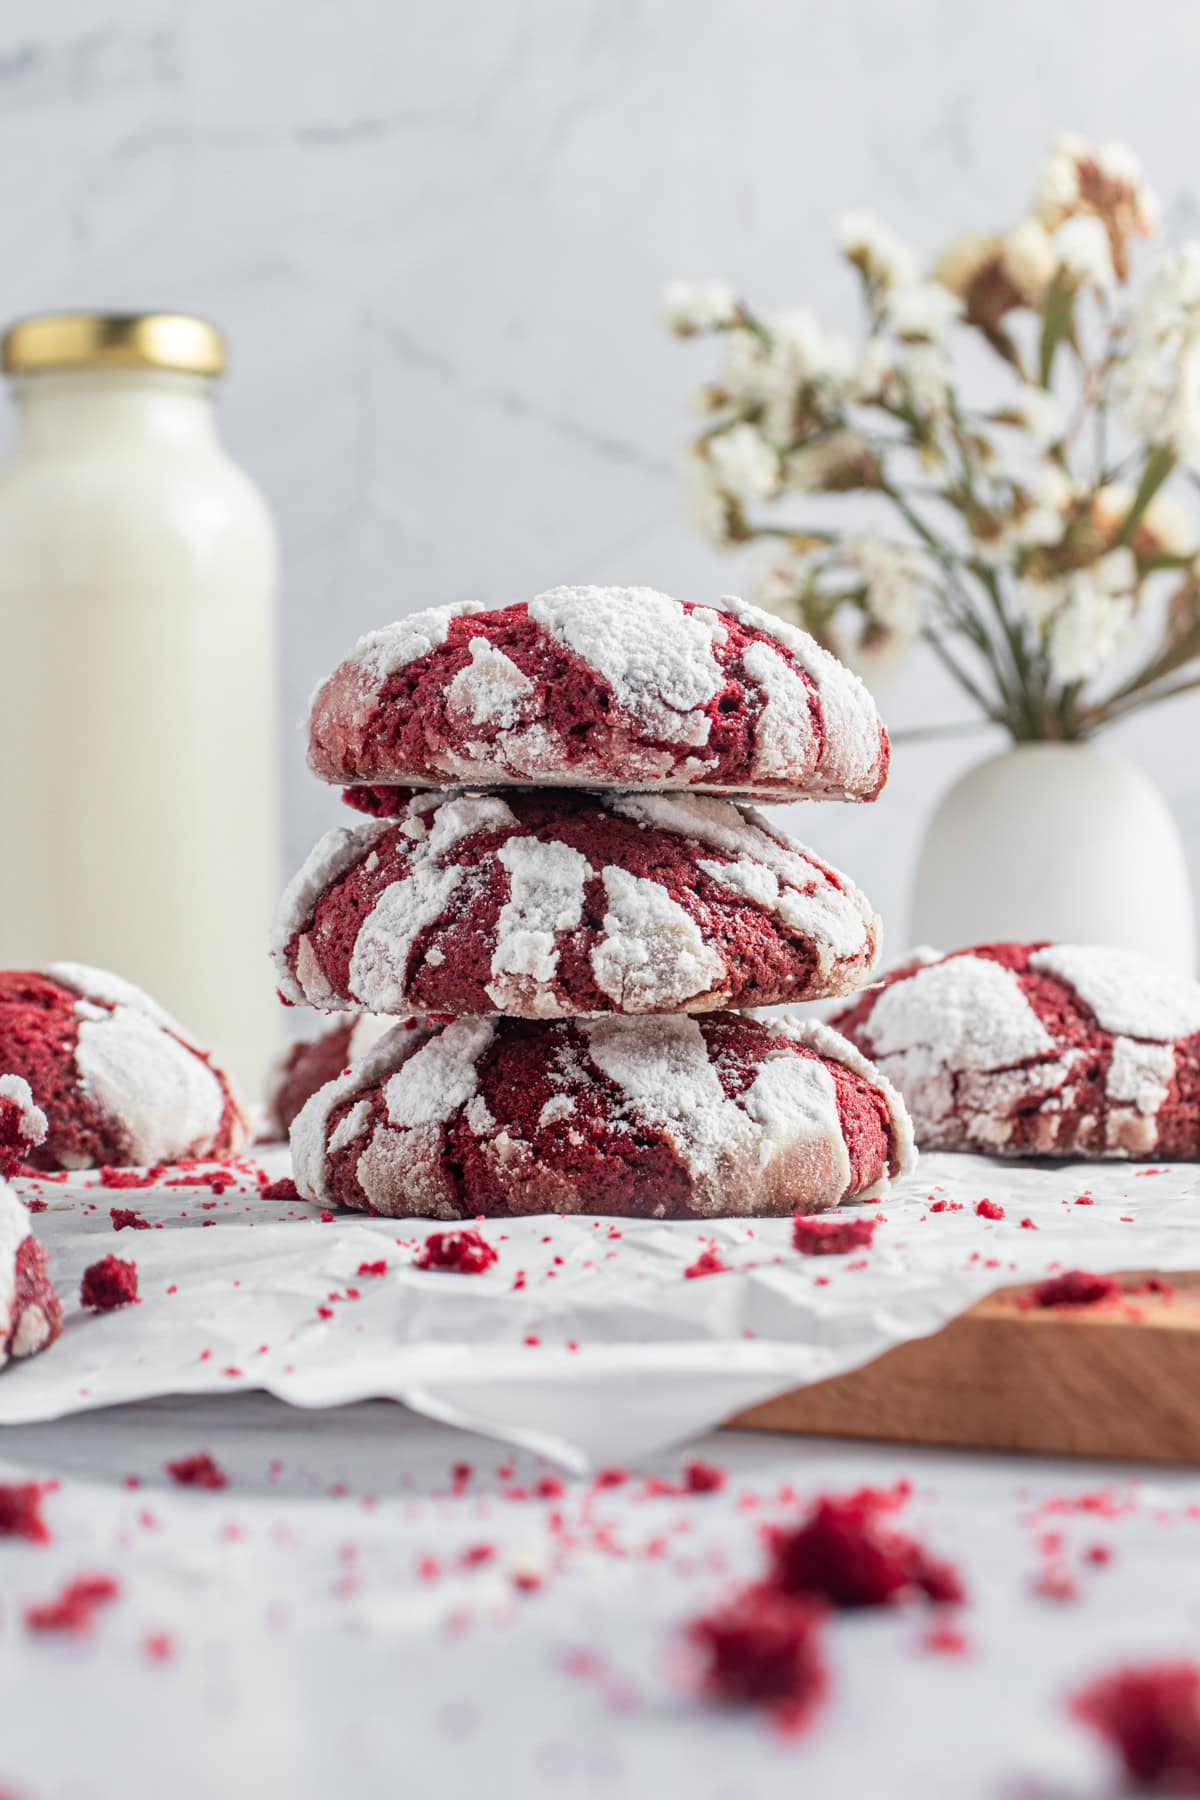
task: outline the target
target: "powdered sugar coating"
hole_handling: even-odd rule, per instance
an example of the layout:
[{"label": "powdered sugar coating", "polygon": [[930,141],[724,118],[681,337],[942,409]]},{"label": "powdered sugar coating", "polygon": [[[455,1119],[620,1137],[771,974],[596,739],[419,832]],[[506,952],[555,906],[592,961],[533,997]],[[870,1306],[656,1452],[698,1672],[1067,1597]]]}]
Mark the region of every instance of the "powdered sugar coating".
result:
[{"label": "powdered sugar coating", "polygon": [[29,1216],[12,1188],[0,1179],[0,1370],[11,1359],[22,1359],[47,1348],[61,1332],[62,1310],[47,1273],[44,1252],[32,1235]]},{"label": "powdered sugar coating", "polygon": [[[285,895],[273,938],[280,985],[288,996],[331,1008],[367,1007],[380,1012],[492,1013],[545,1018],[597,1012],[696,1011],[818,997],[857,988],[870,970],[879,943],[879,921],[853,883],[772,828],[757,812],[708,796],[512,792],[505,801],[493,794],[416,795],[394,819],[366,825],[357,859],[344,827],[330,852],[320,843]],[[326,891],[319,890],[311,872],[331,865],[336,872]]]},{"label": "powdered sugar coating", "polygon": [[[398,1026],[358,1069],[315,1096],[292,1127],[297,1184],[310,1199],[400,1215],[453,1218],[550,1210],[703,1217],[822,1210],[855,1193],[878,1191],[912,1159],[904,1107],[855,1051],[825,1027],[724,1013],[703,1016],[611,1017],[552,1022],[460,1019],[423,1038]],[[375,1129],[364,1124],[363,1102],[369,1105]]]},{"label": "powdered sugar coating", "polygon": [[605,679],[619,705],[649,736],[666,743],[700,746],[708,740],[709,721],[702,708],[722,687],[722,672],[713,653],[713,633],[704,618],[682,613],[678,602],[648,587],[612,588],[559,587],[539,595],[529,604],[529,616]]},{"label": "powdered sugar coating", "polygon": [[462,713],[472,724],[494,726],[510,731],[522,720],[525,702],[534,691],[534,684],[504,652],[491,645],[486,638],[470,639],[471,663],[454,677],[447,689],[447,701],[451,710]]},{"label": "powdered sugar coating", "polygon": [[[289,920],[310,914],[321,894],[347,869],[368,853],[373,840],[391,829],[391,820],[365,820],[353,826],[335,827],[324,835],[286,886],[278,908],[271,946],[283,995],[294,1003],[301,1003],[308,997],[304,987],[294,976],[283,955],[290,935]],[[323,1004],[319,998],[313,998],[313,1004]]]},{"label": "powdered sugar coating", "polygon": [[1105,1030],[1141,1039],[1168,1041],[1200,1033],[1200,983],[1181,980],[1176,973],[1132,951],[1094,946],[1053,945],[1032,954],[1029,966],[1058,978],[1072,988]]},{"label": "powdered sugar coating", "polygon": [[117,1006],[80,1021],[74,1061],[85,1093],[106,1113],[122,1122],[129,1162],[144,1166],[168,1162],[219,1140],[226,1103],[225,1090],[213,1069],[190,1049],[130,1006]]},{"label": "powdered sugar coating", "polygon": [[590,961],[599,986],[620,1012],[635,1013],[665,1010],[708,995],[723,977],[724,959],[706,942],[695,920],[659,883],[608,865],[601,875],[608,903],[602,923],[602,938],[591,951]]},{"label": "powdered sugar coating", "polygon": [[835,1021],[893,1080],[908,1102],[922,1148],[979,1149],[1005,1155],[1200,1156],[1200,988],[1127,951],[1088,946],[999,944],[892,971],[881,985],[836,1012]]},{"label": "powdered sugar coating", "polygon": [[878,759],[878,715],[874,700],[862,680],[808,634],[787,621],[754,606],[735,596],[724,596],[720,606],[746,626],[771,635],[807,675],[821,696],[826,743],[823,761],[824,776],[831,788],[857,792],[872,780]]},{"label": "powdered sugar coating", "polygon": [[318,690],[310,720],[310,766],[322,778],[343,783],[442,786],[451,783],[716,791],[768,798],[874,798],[886,779],[889,749],[872,700],[858,679],[805,635],[739,601],[727,600],[721,613],[641,587],[560,587],[523,604],[468,616],[418,615],[364,641]]},{"label": "powdered sugar coating", "polygon": [[[31,1152],[45,1141],[48,1130],[46,1115],[36,1104],[29,1083],[16,1075],[0,1075],[0,1180],[8,1173],[15,1173],[18,1166]],[[11,1157],[12,1168],[6,1168],[6,1162]]]}]

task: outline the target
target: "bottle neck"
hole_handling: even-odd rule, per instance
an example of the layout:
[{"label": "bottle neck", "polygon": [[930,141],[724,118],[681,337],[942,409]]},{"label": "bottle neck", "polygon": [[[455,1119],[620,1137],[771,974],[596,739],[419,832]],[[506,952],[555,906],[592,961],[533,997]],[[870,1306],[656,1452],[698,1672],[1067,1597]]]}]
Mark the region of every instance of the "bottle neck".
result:
[{"label": "bottle neck", "polygon": [[69,369],[18,375],[12,381],[18,412],[20,446],[31,449],[78,448],[102,444],[111,448],[115,440],[201,448],[218,444],[212,396],[214,382],[209,377],[166,370]]}]

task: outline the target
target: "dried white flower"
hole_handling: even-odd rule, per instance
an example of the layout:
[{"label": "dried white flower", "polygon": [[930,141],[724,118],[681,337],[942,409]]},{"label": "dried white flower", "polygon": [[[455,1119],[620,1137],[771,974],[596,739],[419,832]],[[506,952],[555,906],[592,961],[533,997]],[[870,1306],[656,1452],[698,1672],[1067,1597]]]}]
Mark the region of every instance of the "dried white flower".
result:
[{"label": "dried white flower", "polygon": [[[1135,533],[1134,549],[1145,554],[1187,557],[1194,555],[1200,543],[1195,509],[1175,495],[1161,490],[1152,498],[1142,514]],[[1094,512],[1098,527],[1105,536],[1111,538],[1119,533],[1133,503],[1134,490],[1118,484],[1106,484],[1095,495]]]},{"label": "dried white flower", "polygon": [[[1013,509],[996,530],[991,515],[985,515],[990,528],[985,535],[980,528],[984,521],[972,521],[975,535],[975,553],[979,561],[996,568],[1014,565],[1022,551],[1059,545],[1064,538],[1068,513],[1076,497],[1076,489],[1067,475],[1055,464],[1048,464],[1031,490],[1019,492],[1014,498]],[[1051,606],[1057,602],[1054,596],[1046,597],[1039,594],[1034,598]]]},{"label": "dried white flower", "polygon": [[1061,133],[1037,180],[1035,215],[1049,228],[1076,214],[1090,212],[1104,218],[1123,237],[1134,231],[1144,235],[1156,229],[1159,210],[1156,196],[1145,183],[1140,160],[1128,146],[1115,141],[1093,150],[1079,134]]},{"label": "dried white flower", "polygon": [[1055,230],[1051,242],[1057,272],[1074,285],[1088,284],[1099,287],[1110,285],[1114,278],[1113,259],[1109,235],[1102,221],[1093,215],[1081,215],[1069,218]]},{"label": "dried white flower", "polygon": [[740,423],[707,439],[707,458],[719,489],[739,504],[765,500],[778,493],[780,484],[779,456],[752,424]]},{"label": "dried white flower", "polygon": [[845,540],[839,548],[846,561],[858,570],[866,586],[866,605],[869,615],[908,645],[918,636],[922,626],[924,569],[918,554],[875,538],[861,537]]},{"label": "dried white flower", "polygon": [[878,400],[884,397],[894,380],[896,372],[896,355],[893,345],[884,337],[871,337],[865,344],[852,377],[851,392],[854,398],[864,403]]},{"label": "dried white flower", "polygon": [[883,310],[888,323],[898,336],[909,341],[939,342],[950,324],[963,313],[962,300],[939,282],[929,281],[896,288],[888,293]]},{"label": "dried white flower", "polygon": [[1021,388],[1019,396],[1011,409],[1014,415],[1041,446],[1048,447],[1061,439],[1065,426],[1062,411],[1055,396],[1044,388],[1026,384]]},{"label": "dried white flower", "polygon": [[1046,652],[1054,680],[1065,685],[1086,681],[1120,648],[1134,614],[1133,590],[1138,576],[1133,553],[1123,547],[1107,554],[1095,563],[1044,582],[1021,582],[1018,595],[1027,618],[1046,633]]},{"label": "dried white flower", "polygon": [[901,366],[901,373],[911,401],[918,412],[927,416],[933,416],[946,411],[950,388],[950,367],[944,352],[936,345],[928,343],[915,344]]},{"label": "dried white flower", "polygon": [[1054,678],[1064,685],[1088,680],[1121,646],[1133,616],[1132,587],[1137,575],[1133,557],[1127,550],[1114,551],[1091,568],[1074,571],[1064,579],[1064,597],[1051,622],[1047,645],[1047,655]]},{"label": "dried white flower", "polygon": [[722,281],[708,280],[696,282],[675,281],[667,285],[660,298],[660,313],[664,324],[676,335],[685,336],[731,326],[739,316],[737,298],[733,288]]},{"label": "dried white flower", "polygon": [[737,540],[732,530],[733,510],[727,497],[718,487],[707,459],[690,449],[683,457],[681,466],[684,514],[687,522],[698,534],[715,547],[721,549],[729,548]]},{"label": "dried white flower", "polygon": [[1038,218],[1025,219],[1006,234],[1002,242],[1001,257],[1005,272],[1026,303],[1033,306],[1039,305],[1053,277],[1055,262],[1050,235]]},{"label": "dried white flower", "polygon": [[838,243],[843,255],[860,270],[868,282],[885,290],[912,284],[917,276],[916,260],[911,250],[870,211],[856,210],[844,214],[838,222],[837,233]]},{"label": "dried white flower", "polygon": [[1200,244],[1190,243],[1163,259],[1146,284],[1130,315],[1128,353],[1116,373],[1115,391],[1135,432],[1173,451],[1179,459],[1200,467]]},{"label": "dried white flower", "polygon": [[785,455],[783,465],[783,483],[789,490],[804,492],[829,492],[875,486],[878,480],[878,462],[868,443],[856,431],[841,429],[791,450]]}]

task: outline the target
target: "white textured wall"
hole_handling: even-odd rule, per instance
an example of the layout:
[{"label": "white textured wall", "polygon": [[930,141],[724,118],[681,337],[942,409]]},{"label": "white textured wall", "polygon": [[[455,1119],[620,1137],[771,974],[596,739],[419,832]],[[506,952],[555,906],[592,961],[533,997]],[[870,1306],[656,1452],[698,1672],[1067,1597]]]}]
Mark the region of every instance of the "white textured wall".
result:
[{"label": "white textured wall", "polygon": [[[671,460],[707,353],[666,340],[654,321],[657,290],[671,275],[725,274],[767,305],[813,300],[832,321],[854,296],[829,244],[837,212],[866,201],[926,251],[965,225],[1008,220],[1022,204],[1036,161],[1059,125],[1136,144],[1163,196],[1171,236],[1197,230],[1195,78],[1200,8],[1188,0],[898,0],[422,0],[5,0],[0,10],[0,314],[73,305],[193,308],[227,327],[236,364],[223,398],[227,438],[268,490],[283,526],[288,859],[298,859],[337,804],[303,774],[297,726],[308,690],[360,630],[409,608],[464,596],[502,602],[562,580],[641,580],[705,600],[741,585],[739,563],[711,555],[680,524]],[[900,935],[915,835],[939,788],[987,743],[979,738],[901,752],[887,796],[873,809],[826,808],[803,816],[805,835],[862,880]],[[1200,796],[1195,777],[1198,706],[1187,700],[1121,738],[1168,788],[1200,874]],[[892,724],[924,722],[954,706],[929,670],[915,666],[883,700]]]}]

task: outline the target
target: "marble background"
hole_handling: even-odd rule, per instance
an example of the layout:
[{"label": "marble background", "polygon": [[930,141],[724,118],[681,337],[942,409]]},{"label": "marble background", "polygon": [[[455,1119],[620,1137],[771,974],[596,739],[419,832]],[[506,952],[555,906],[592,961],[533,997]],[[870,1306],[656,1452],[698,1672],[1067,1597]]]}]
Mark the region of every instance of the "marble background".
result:
[{"label": "marble background", "polygon": [[[743,0],[735,7],[652,0],[7,0],[0,11],[1,314],[64,306],[175,307],[211,314],[231,335],[234,365],[222,401],[227,440],[268,492],[282,525],[287,859],[295,863],[338,808],[303,772],[298,726],[309,689],[361,630],[407,609],[466,596],[500,603],[561,581],[641,581],[707,600],[748,583],[746,566],[708,551],[682,524],[673,462],[708,353],[667,340],[655,320],[658,289],[671,276],[725,275],[767,306],[811,301],[832,321],[853,307],[853,289],[831,246],[837,213],[866,202],[927,252],[960,229],[1014,217],[1057,128],[1130,140],[1146,158],[1174,238],[1197,231],[1194,75],[1200,16],[1195,0],[1140,0],[1134,31],[1126,0],[845,0]],[[982,733],[900,751],[887,795],[874,809],[828,807],[799,821],[805,836],[862,880],[900,940],[917,833],[941,789],[989,746]],[[1118,738],[1168,790],[1200,878],[1200,788],[1194,779],[1198,701],[1180,701]],[[962,705],[919,658],[882,698],[894,727],[963,716]]]}]

